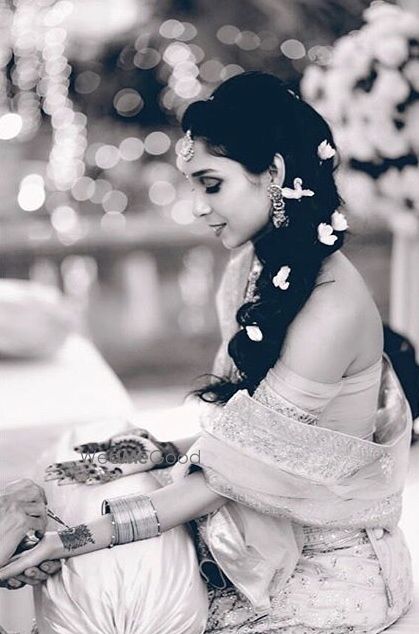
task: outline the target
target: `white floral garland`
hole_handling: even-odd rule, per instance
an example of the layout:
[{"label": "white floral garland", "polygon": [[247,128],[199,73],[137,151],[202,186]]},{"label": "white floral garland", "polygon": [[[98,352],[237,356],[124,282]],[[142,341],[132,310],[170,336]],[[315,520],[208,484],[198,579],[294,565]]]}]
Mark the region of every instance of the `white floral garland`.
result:
[{"label": "white floral garland", "polygon": [[327,66],[312,65],[307,68],[301,83],[302,94],[331,124],[340,156],[341,164],[339,179],[340,190],[350,212],[363,217],[378,211],[377,217],[390,219],[399,211],[419,216],[419,169],[416,163],[419,152],[419,17],[397,6],[378,1],[373,3],[364,13],[366,24],[359,30],[341,38],[335,43]]}]

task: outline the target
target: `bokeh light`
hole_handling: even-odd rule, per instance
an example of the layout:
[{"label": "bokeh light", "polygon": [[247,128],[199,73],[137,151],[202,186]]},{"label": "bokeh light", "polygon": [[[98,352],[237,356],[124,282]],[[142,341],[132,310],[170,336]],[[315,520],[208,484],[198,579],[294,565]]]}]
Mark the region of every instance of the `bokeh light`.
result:
[{"label": "bokeh light", "polygon": [[136,137],[127,137],[120,143],[119,148],[120,155],[123,160],[130,161],[134,161],[139,159],[143,155],[144,151],[144,144],[142,140]]},{"label": "bokeh light", "polygon": [[98,167],[105,169],[110,169],[115,166],[118,162],[120,158],[119,148],[109,144],[105,144],[100,146],[97,150],[95,154],[95,161]]},{"label": "bokeh light", "polygon": [[89,177],[84,176],[77,179],[72,185],[71,190],[73,196],[75,200],[80,201],[85,201],[89,199],[93,196],[95,189],[95,183],[93,179]]},{"label": "bokeh light", "polygon": [[255,33],[251,31],[242,31],[239,35],[236,41],[238,47],[245,51],[252,51],[258,48],[260,44],[260,40],[259,36]]},{"label": "bokeh light", "polygon": [[165,153],[170,149],[171,141],[168,135],[160,131],[154,131],[147,135],[145,139],[144,144],[146,152],[152,155],[161,155]]},{"label": "bokeh light", "polygon": [[330,61],[331,57],[332,47],[328,46],[319,45],[315,45],[309,49],[307,54],[310,60],[311,61],[321,65],[327,65]]},{"label": "bokeh light", "polygon": [[7,113],[0,116],[0,140],[9,140],[17,137],[22,129],[23,123],[22,117],[18,114],[14,113]]},{"label": "bokeh light", "polygon": [[128,203],[128,199],[125,193],[121,191],[117,190],[113,190],[108,193],[103,197],[102,204],[103,207],[106,212],[115,212],[122,213],[126,208]]},{"label": "bokeh light", "polygon": [[160,180],[153,183],[149,189],[149,198],[153,204],[161,206],[165,206],[171,204],[174,200],[176,196],[176,190],[174,186],[169,182]]},{"label": "bokeh light", "polygon": [[224,81],[225,80],[236,75],[240,74],[244,72],[244,68],[239,65],[235,64],[227,64],[221,71],[220,75],[220,79]]},{"label": "bokeh light", "polygon": [[78,216],[74,208],[68,205],[62,205],[53,210],[51,217],[51,223],[55,230],[60,233],[65,233],[74,231],[77,227],[79,220]]},{"label": "bokeh light", "polygon": [[172,76],[176,79],[181,79],[185,77],[190,77],[194,78],[198,76],[199,70],[196,64],[192,61],[184,61],[186,62],[181,62],[176,65],[173,70]]},{"label": "bokeh light", "polygon": [[42,207],[45,201],[45,186],[43,177],[38,174],[29,174],[22,179],[20,186],[17,200],[20,207],[25,211],[34,211]]},{"label": "bokeh light", "polygon": [[102,230],[110,233],[115,231],[120,232],[124,231],[126,226],[126,218],[121,212],[112,211],[104,214],[101,219],[100,223]]},{"label": "bokeh light", "polygon": [[177,42],[169,45],[165,50],[163,56],[164,61],[173,66],[181,62],[187,61],[191,56],[191,51],[188,45],[183,43]]},{"label": "bokeh light", "polygon": [[144,105],[144,102],[141,96],[136,90],[125,88],[119,91],[118,91],[113,100],[113,104],[118,113],[122,116],[127,117],[131,117],[136,115],[140,112]]},{"label": "bokeh light", "polygon": [[212,83],[220,82],[221,73],[224,67],[224,66],[219,60],[215,59],[211,59],[203,63],[200,67],[200,74],[204,81]]},{"label": "bokeh light", "polygon": [[191,23],[187,22],[183,22],[183,30],[182,34],[178,35],[177,39],[184,42],[189,41],[190,41],[195,38],[197,34],[197,30],[195,26]]},{"label": "bokeh light", "polygon": [[95,72],[90,70],[86,70],[77,75],[75,82],[75,89],[78,93],[83,94],[89,94],[93,92],[98,88],[100,84],[101,78],[99,74]]},{"label": "bokeh light", "polygon": [[161,56],[160,52],[155,49],[146,47],[141,49],[135,54],[133,62],[136,67],[144,70],[148,70],[153,68],[158,65],[161,60]]},{"label": "bokeh light", "polygon": [[174,221],[178,224],[182,225],[186,225],[190,224],[194,222],[193,209],[193,204],[192,200],[188,199],[181,199],[175,202],[171,210],[171,216]]},{"label": "bokeh light", "polygon": [[74,9],[74,4],[69,0],[59,0],[47,11],[44,17],[44,25],[48,27],[55,27],[62,23],[64,20],[70,16]]},{"label": "bokeh light", "polygon": [[105,196],[112,190],[112,186],[110,182],[105,179],[97,179],[95,182],[95,187],[93,192],[90,197],[91,202],[97,204],[101,204]]},{"label": "bokeh light", "polygon": [[189,47],[190,54],[191,54],[194,60],[197,64],[201,63],[205,57],[205,53],[203,49],[199,46],[195,44],[190,44]]},{"label": "bokeh light", "polygon": [[236,26],[230,25],[224,25],[219,28],[216,35],[220,42],[227,45],[231,45],[235,44],[237,40],[240,35],[240,30]]},{"label": "bokeh light", "polygon": [[303,58],[306,54],[306,50],[302,42],[298,40],[294,39],[288,39],[281,44],[280,48],[283,54],[290,59],[297,60]]},{"label": "bokeh light", "polygon": [[178,38],[182,35],[185,30],[183,24],[179,21],[175,19],[169,19],[162,23],[159,29],[160,35],[168,39],[174,39]]},{"label": "bokeh light", "polygon": [[174,85],[174,90],[176,94],[184,99],[191,99],[198,96],[201,90],[201,85],[199,81],[192,77],[186,77],[176,81]]}]

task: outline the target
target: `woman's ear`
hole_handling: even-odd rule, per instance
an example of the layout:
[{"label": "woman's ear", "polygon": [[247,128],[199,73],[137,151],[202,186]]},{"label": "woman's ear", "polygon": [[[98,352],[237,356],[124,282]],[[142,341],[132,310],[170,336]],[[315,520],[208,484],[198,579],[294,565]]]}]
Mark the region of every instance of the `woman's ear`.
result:
[{"label": "woman's ear", "polygon": [[285,178],[285,163],[283,158],[280,153],[276,153],[273,158],[271,167],[270,172],[272,176],[274,182],[281,187],[283,185]]}]

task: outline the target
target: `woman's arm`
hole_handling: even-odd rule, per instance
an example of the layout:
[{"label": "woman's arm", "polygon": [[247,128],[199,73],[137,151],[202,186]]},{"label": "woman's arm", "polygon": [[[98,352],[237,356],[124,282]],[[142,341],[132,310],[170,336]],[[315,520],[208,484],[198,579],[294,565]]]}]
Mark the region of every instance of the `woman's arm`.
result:
[{"label": "woman's arm", "polygon": [[198,439],[200,435],[198,432],[197,434],[185,438],[177,439],[171,441],[179,451],[179,453],[183,455],[187,453],[187,452],[190,448]]},{"label": "woman's arm", "polygon": [[[0,581],[17,575],[30,567],[38,565],[42,561],[74,556],[109,547],[112,537],[111,515],[105,515],[92,522],[58,532],[48,532],[38,545],[31,550],[15,558],[7,565],[0,570]],[[205,481],[202,471],[197,471],[190,475],[162,488],[148,494],[156,510],[162,532],[170,529],[218,509],[226,502],[225,498],[210,490]]]}]

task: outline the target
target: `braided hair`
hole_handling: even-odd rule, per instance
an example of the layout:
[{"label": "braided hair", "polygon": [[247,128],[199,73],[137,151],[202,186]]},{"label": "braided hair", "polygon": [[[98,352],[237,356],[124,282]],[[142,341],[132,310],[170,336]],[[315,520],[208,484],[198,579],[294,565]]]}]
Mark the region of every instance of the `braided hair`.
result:
[{"label": "braided hair", "polygon": [[[324,141],[334,147],[333,137],[328,124],[311,106],[292,93],[279,78],[263,72],[251,71],[233,77],[221,84],[207,101],[198,101],[189,105],[182,118],[182,129],[191,131],[193,138],[203,140],[210,154],[228,158],[238,162],[252,174],[262,174],[271,167],[275,153],[281,153],[285,163],[285,181],[283,186],[293,188],[294,178],[301,178],[304,186],[315,192],[313,196],[286,200],[286,213],[289,219],[288,226],[282,225],[279,229],[269,226],[254,242],[255,253],[263,267],[256,283],[254,299],[241,305],[236,314],[239,329],[229,342],[228,352],[239,372],[237,378],[212,376],[210,383],[191,392],[203,400],[222,404],[227,402],[238,390],[245,389],[252,395],[260,382],[279,357],[288,328],[311,295],[325,259],[343,246],[343,231],[333,230],[337,238],[333,245],[325,244],[318,240],[318,227],[320,223],[332,224],[331,216],[341,204],[334,178],[333,160],[320,160],[317,147]],[[282,266],[290,267],[287,291],[274,286],[273,279]],[[246,326],[257,324],[263,335],[262,341],[254,341],[248,337]]]}]

